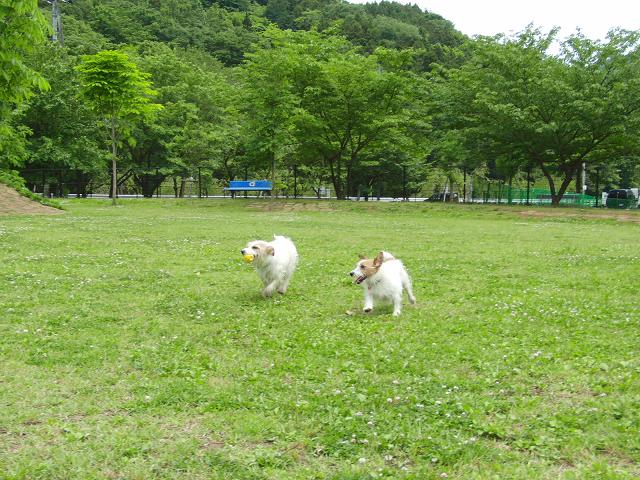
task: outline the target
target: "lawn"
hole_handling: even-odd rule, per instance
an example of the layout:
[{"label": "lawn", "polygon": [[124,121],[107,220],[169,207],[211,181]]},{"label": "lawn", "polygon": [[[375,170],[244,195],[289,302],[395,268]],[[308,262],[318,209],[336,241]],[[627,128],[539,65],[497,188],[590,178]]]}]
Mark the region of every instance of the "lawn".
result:
[{"label": "lawn", "polygon": [[[563,210],[556,216],[509,207],[231,200],[136,200],[111,207],[107,201],[67,200],[63,216],[0,216],[0,479],[338,479],[637,478],[640,474],[640,224],[572,215],[576,210]],[[388,306],[362,314],[362,290],[347,277],[361,251],[372,256],[382,248],[403,259],[413,279],[418,305],[405,305],[401,318],[394,319]],[[301,262],[286,297],[261,299],[258,277],[238,251],[249,239],[270,237],[275,233],[290,236],[298,246]]]}]

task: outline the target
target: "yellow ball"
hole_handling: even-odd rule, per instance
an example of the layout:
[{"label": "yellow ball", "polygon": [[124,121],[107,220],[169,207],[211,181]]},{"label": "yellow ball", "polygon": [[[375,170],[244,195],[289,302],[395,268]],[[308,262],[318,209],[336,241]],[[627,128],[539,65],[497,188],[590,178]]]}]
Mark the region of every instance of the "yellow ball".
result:
[{"label": "yellow ball", "polygon": [[248,254],[244,254],[243,257],[245,262],[249,263],[253,262],[254,258],[254,255]]}]

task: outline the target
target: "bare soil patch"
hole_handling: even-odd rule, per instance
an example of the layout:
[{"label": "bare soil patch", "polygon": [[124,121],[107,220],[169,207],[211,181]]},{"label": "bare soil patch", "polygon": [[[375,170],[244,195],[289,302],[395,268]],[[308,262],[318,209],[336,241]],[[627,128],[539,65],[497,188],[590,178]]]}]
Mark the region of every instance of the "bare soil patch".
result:
[{"label": "bare soil patch", "polygon": [[640,212],[631,210],[598,210],[596,211],[572,210],[561,208],[554,209],[525,210],[518,212],[520,216],[543,218],[565,218],[588,219],[603,219],[616,220],[622,222],[627,222],[640,223]]},{"label": "bare soil patch", "polygon": [[15,190],[5,185],[0,184],[0,215],[52,215],[64,213],[63,211],[55,208],[43,205],[21,195]]},{"label": "bare soil patch", "polygon": [[249,208],[266,211],[283,211],[287,212],[306,211],[332,211],[336,210],[329,203],[321,200],[305,202],[292,202],[272,201],[266,198],[264,201],[258,202],[253,202],[249,204]]}]

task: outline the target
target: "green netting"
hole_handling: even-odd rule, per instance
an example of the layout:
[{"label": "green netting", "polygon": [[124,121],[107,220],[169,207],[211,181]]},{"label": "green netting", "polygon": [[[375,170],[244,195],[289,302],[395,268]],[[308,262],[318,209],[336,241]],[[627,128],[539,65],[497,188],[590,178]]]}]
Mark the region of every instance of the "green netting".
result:
[{"label": "green netting", "polygon": [[[526,188],[516,187],[509,187],[508,185],[494,184],[487,184],[481,194],[474,192],[474,197],[475,201],[483,201],[487,203],[522,204],[543,205],[552,204],[552,199],[551,191],[547,189],[535,188],[530,188],[528,194]],[[595,206],[596,200],[594,196],[574,193],[565,193],[559,204],[582,206]]]}]

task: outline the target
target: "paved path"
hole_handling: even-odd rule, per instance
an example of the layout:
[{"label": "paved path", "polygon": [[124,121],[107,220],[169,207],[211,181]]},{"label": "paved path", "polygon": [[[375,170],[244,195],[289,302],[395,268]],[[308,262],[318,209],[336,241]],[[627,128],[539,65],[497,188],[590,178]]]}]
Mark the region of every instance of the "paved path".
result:
[{"label": "paved path", "polygon": [[27,214],[25,215],[52,214],[60,214],[64,212],[58,209],[43,205],[39,203],[21,195],[15,190],[0,183],[0,215]]}]

